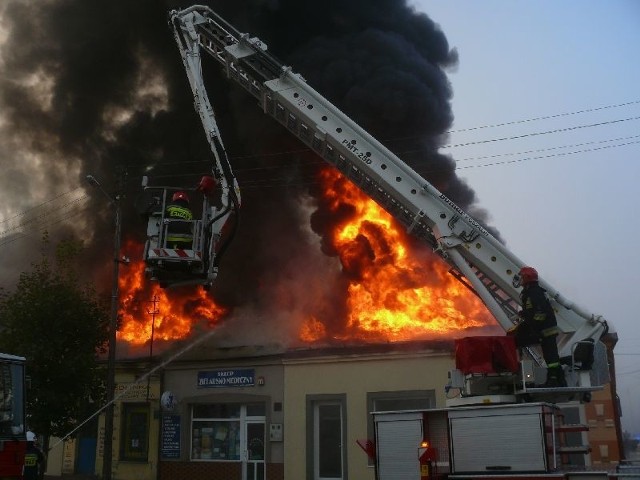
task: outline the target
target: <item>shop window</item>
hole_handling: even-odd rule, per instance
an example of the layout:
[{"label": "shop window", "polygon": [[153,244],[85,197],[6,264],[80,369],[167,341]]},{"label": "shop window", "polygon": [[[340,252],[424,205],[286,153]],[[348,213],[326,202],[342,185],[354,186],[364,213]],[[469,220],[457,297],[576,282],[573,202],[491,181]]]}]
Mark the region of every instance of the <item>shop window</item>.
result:
[{"label": "shop window", "polygon": [[195,421],[194,419],[192,433],[192,459],[213,460],[240,460],[240,421]]},{"label": "shop window", "polygon": [[[237,461],[258,460],[264,461],[264,449],[260,452],[261,458],[258,459],[256,445],[250,444],[250,440],[255,440],[254,436],[248,439],[249,432],[247,426],[255,424],[252,428],[261,428],[264,436],[264,427],[266,408],[265,403],[238,404],[234,403],[222,403],[218,404],[196,404],[192,406],[191,437],[191,459],[207,461]],[[260,441],[264,445],[264,437]],[[247,459],[248,454],[251,458]]]},{"label": "shop window", "polygon": [[122,406],[122,432],[120,444],[120,456],[123,461],[137,461],[146,462],[148,458],[149,417],[149,405],[145,403],[144,404],[124,403]]},{"label": "shop window", "polygon": [[224,403],[220,404],[211,404],[193,405],[193,418],[219,418],[223,419],[240,418],[240,414],[241,404],[233,404]]},{"label": "shop window", "polygon": [[266,412],[265,404],[263,403],[255,403],[253,404],[248,404],[246,405],[247,411],[247,416],[252,417],[261,417],[265,416]]}]

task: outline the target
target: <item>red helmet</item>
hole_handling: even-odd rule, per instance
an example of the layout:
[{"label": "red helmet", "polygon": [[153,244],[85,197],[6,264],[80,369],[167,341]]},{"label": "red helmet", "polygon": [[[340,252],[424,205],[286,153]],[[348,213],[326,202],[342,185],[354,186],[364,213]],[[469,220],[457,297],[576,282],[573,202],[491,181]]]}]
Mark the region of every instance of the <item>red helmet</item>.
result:
[{"label": "red helmet", "polygon": [[538,273],[535,268],[527,266],[523,266],[519,271],[520,281],[522,285],[526,285],[526,284],[538,281]]},{"label": "red helmet", "polygon": [[203,176],[200,181],[199,186],[198,184],[197,190],[203,192],[206,196],[212,193],[216,185],[216,181],[214,177],[210,176]]},{"label": "red helmet", "polygon": [[175,192],[172,198],[172,202],[173,200],[174,202],[180,200],[184,201],[188,203],[189,201],[189,199],[186,193],[182,191]]}]

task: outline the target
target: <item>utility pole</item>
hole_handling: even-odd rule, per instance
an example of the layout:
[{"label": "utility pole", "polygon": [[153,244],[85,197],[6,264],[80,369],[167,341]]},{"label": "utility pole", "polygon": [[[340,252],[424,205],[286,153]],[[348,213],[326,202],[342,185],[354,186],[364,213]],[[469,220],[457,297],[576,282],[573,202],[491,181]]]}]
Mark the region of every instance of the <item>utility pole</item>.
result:
[{"label": "utility pole", "polygon": [[[151,302],[153,306],[152,310],[147,310],[147,313],[152,316],[152,323],[150,341],[150,346],[149,361],[150,367],[153,360],[153,345],[154,339],[155,319],[156,315],[160,313],[156,305],[160,302],[155,294]],[[149,401],[150,393],[150,389],[151,375],[149,375],[147,379],[147,401]]]},{"label": "utility pole", "polygon": [[112,476],[114,416],[115,381],[115,369],[116,355],[119,296],[119,268],[121,261],[128,262],[120,259],[122,224],[121,200],[124,181],[124,174],[120,172],[117,179],[117,187],[115,196],[110,196],[92,175],[87,175],[87,179],[90,184],[100,189],[109,200],[115,211],[115,220],[113,270],[110,321],[109,326],[108,351],[106,393],[107,399],[105,411],[105,426],[104,431],[102,480],[111,480]]}]

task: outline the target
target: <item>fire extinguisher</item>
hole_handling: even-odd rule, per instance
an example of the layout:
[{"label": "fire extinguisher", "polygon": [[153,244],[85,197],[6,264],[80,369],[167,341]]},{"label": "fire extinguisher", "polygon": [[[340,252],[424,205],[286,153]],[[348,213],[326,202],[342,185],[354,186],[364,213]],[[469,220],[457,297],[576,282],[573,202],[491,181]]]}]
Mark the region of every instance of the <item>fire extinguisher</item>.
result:
[{"label": "fire extinguisher", "polygon": [[437,450],[431,446],[428,441],[425,440],[421,442],[418,450],[418,454],[420,467],[420,480],[434,480],[436,477],[436,466]]}]

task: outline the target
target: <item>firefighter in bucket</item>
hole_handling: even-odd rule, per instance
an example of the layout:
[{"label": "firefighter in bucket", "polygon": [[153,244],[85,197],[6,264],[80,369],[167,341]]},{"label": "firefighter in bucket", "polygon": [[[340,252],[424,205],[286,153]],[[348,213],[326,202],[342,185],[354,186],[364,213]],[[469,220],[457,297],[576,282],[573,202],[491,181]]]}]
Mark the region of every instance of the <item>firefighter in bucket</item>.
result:
[{"label": "firefighter in bucket", "polygon": [[516,346],[520,348],[539,344],[547,367],[547,378],[545,383],[539,386],[546,388],[567,387],[563,369],[561,365],[556,341],[559,331],[555,314],[544,288],[539,285],[538,272],[532,267],[526,266],[521,268],[518,275],[514,280],[514,287],[522,286],[521,297],[522,309],[519,313],[520,322],[511,329],[508,333],[515,336]]}]

